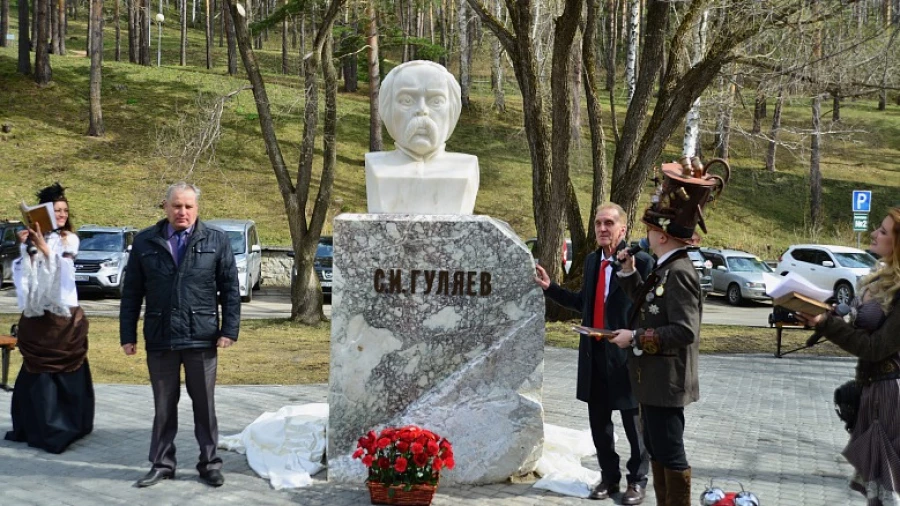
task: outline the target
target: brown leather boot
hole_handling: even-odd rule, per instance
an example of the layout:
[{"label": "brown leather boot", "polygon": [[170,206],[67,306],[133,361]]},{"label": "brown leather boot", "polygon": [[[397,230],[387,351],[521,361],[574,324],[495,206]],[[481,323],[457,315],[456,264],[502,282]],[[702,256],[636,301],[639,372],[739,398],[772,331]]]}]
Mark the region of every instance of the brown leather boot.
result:
[{"label": "brown leather boot", "polygon": [[666,506],[691,506],[691,468],[682,471],[678,471],[666,468],[665,470],[666,486]]},{"label": "brown leather boot", "polygon": [[658,462],[654,460],[651,460],[651,468],[653,479],[653,484],[657,506],[667,506],[667,501],[666,497],[667,493],[665,468]]}]

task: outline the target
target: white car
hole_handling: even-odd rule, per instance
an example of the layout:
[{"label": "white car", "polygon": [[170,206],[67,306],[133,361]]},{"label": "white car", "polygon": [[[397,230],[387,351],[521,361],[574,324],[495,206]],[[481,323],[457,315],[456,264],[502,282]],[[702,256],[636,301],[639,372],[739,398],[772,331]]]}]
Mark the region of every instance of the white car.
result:
[{"label": "white car", "polygon": [[877,261],[872,255],[862,250],[844,246],[809,244],[791,245],[781,256],[775,270],[777,274],[782,275],[793,272],[801,276],[817,287],[833,291],[835,303],[849,303],[853,297],[858,280],[872,271]]},{"label": "white car", "polygon": [[261,274],[262,252],[258,234],[255,224],[252,220],[213,219],[203,223],[223,230],[228,236],[235,259],[240,287],[240,295],[243,302],[250,302],[252,298],[252,292],[259,289],[261,284]]}]

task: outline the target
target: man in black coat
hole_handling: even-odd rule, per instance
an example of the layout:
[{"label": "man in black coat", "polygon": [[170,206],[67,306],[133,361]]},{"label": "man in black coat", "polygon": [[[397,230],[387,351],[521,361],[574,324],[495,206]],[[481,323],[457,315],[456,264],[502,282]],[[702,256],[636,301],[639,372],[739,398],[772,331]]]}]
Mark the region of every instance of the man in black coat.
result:
[{"label": "man in black coat", "polygon": [[[643,501],[649,467],[649,458],[640,434],[638,404],[632,392],[627,367],[627,353],[605,340],[582,334],[579,347],[577,398],[587,403],[591,430],[601,471],[601,481],[594,486],[590,495],[590,499],[605,499],[620,490],[621,472],[619,466],[620,459],[615,449],[612,413],[615,409],[620,412],[631,453],[626,465],[628,487],[622,499],[623,504],[639,504]],[[620,267],[613,261],[616,250],[623,249],[627,228],[625,211],[618,204],[606,203],[598,206],[595,214],[594,227],[598,249],[586,257],[582,289],[578,292],[572,292],[552,283],[543,268],[537,266],[537,282],[545,291],[545,295],[559,304],[582,313],[583,326],[607,329],[626,328],[632,303],[618,284],[616,273]],[[647,253],[640,252],[635,255],[636,268],[645,276],[652,270],[653,260]],[[601,286],[604,293],[597,295]]]},{"label": "man in black coat", "polygon": [[219,229],[208,227],[197,220],[200,189],[185,182],[169,186],[164,203],[167,218],[140,232],[135,238],[125,276],[120,311],[120,342],[126,355],[136,354],[137,328],[142,302],[147,299],[143,331],[155,410],[149,458],[153,468],[135,485],[146,487],[174,477],[176,464],[174,440],[177,433],[181,367],[185,372],[185,386],[192,400],[196,437],[201,451],[197,467],[202,481],[215,488],[223,484],[222,461],[216,454],[218,435],[214,398],[217,363],[217,348],[228,348],[237,340],[240,320],[239,282],[234,258],[227,235]]}]

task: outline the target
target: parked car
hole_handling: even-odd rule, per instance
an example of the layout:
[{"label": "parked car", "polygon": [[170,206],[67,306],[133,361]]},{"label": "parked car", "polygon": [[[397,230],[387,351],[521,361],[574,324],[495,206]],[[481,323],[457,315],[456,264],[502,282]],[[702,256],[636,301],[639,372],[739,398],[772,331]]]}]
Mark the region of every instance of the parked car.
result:
[{"label": "parked car", "polygon": [[[571,239],[566,238],[562,245],[560,259],[561,259],[564,272],[568,273],[572,263],[573,255],[573,251]],[[530,238],[525,241],[526,245],[534,256],[537,245],[537,238]]]},{"label": "parked car", "polygon": [[711,269],[712,265],[701,253],[697,247],[689,247],[687,251],[696,271],[697,269],[701,290],[701,294],[704,299],[712,289]]},{"label": "parked car", "polygon": [[737,250],[710,248],[701,248],[702,255],[711,263],[712,291],[725,294],[729,304],[737,306],[742,304],[747,300],[772,300],[767,294],[767,282],[771,284],[774,280],[774,271],[768,264],[753,254]]},{"label": "parked car", "polygon": [[19,256],[20,252],[19,246],[17,242],[17,233],[25,228],[24,224],[18,221],[0,221],[0,287],[6,282],[12,282],[11,263]]},{"label": "parked car", "polygon": [[260,288],[261,280],[262,251],[256,226],[252,220],[217,219],[204,222],[205,224],[216,227],[224,231],[228,236],[232,250],[235,256],[240,286],[240,295],[243,302],[250,302],[252,298],[252,292]]},{"label": "parked car", "polygon": [[[321,286],[325,299],[330,299],[332,292],[333,268],[333,240],[331,236],[321,236],[318,243],[314,260],[314,269]],[[292,270],[292,275],[291,280],[292,284],[296,281],[297,275],[297,266],[295,261]],[[293,250],[286,254],[292,258],[295,256]]]},{"label": "parked car", "polygon": [[801,276],[817,287],[833,291],[833,298],[836,303],[849,303],[854,295],[857,282],[861,277],[871,272],[877,261],[871,254],[855,248],[831,245],[802,244],[790,246],[780,257],[775,271],[782,276],[791,271]]},{"label": "parked car", "polygon": [[77,232],[80,242],[78,254],[74,262],[76,288],[81,292],[98,292],[105,295],[112,295],[116,297],[121,297],[124,277],[136,229],[128,226],[119,227],[92,225],[82,225]]}]

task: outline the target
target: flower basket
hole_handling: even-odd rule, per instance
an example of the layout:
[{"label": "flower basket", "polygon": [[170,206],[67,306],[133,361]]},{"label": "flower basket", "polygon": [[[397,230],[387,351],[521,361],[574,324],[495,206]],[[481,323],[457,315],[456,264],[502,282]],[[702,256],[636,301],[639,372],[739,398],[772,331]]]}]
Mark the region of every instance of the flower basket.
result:
[{"label": "flower basket", "polygon": [[369,470],[367,483],[370,493],[372,504],[403,505],[410,506],[426,506],[430,505],[438,484],[441,468],[454,468],[454,456],[450,442],[428,430],[413,426],[397,428],[385,428],[378,434],[372,431],[360,438],[353,458],[360,459]]},{"label": "flower basket", "polygon": [[414,506],[429,506],[432,502],[437,486],[427,485],[412,485],[408,491],[403,485],[387,486],[381,483],[371,481],[367,483],[372,504],[381,505]]}]

